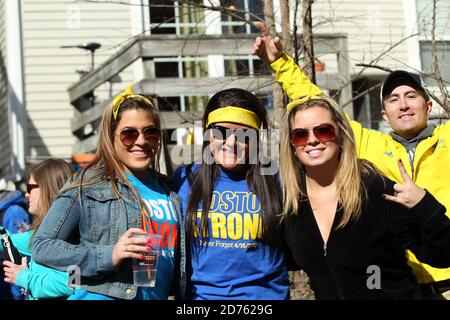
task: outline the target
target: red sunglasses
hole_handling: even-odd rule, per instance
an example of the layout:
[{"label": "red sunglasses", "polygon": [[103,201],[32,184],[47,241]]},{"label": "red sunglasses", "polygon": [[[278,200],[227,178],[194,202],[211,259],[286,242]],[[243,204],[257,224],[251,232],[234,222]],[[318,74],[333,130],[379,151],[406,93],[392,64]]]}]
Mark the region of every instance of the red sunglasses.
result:
[{"label": "red sunglasses", "polygon": [[[134,145],[139,136],[141,131],[137,129],[133,128],[126,128],[120,132],[119,138],[123,144],[124,145],[128,147]],[[159,129],[155,127],[150,127],[142,129],[142,134],[144,135],[144,139],[149,143],[153,142],[159,139],[161,134]]]},{"label": "red sunglasses", "polygon": [[27,193],[29,193],[30,194],[33,189],[38,188],[39,188],[38,184],[27,184]]},{"label": "red sunglasses", "polygon": [[295,146],[303,146],[307,145],[309,137],[310,131],[312,131],[315,137],[322,143],[336,140],[335,139],[335,129],[333,125],[329,124],[320,124],[315,126],[311,129],[303,128],[299,128],[295,129],[290,132],[290,139],[291,143]]}]

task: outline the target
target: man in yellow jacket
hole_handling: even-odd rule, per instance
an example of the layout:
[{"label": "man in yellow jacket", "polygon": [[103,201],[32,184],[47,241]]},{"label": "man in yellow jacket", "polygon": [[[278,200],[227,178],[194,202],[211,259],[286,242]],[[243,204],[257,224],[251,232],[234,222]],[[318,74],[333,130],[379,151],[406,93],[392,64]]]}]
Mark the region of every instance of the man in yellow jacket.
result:
[{"label": "man in yellow jacket", "polygon": [[[358,156],[372,162],[388,177],[394,181],[402,183],[397,161],[401,159],[409,175],[415,183],[431,192],[447,209],[447,214],[450,218],[450,121],[438,126],[426,123],[432,108],[432,103],[420,76],[401,70],[390,73],[381,87],[382,115],[384,119],[391,127],[392,131],[387,134],[364,128],[357,121],[350,121],[354,133]],[[278,37],[272,38],[262,23],[257,23],[258,27],[264,35],[256,39],[253,53],[268,63],[275,73],[276,79],[282,86],[288,97],[295,103],[294,99],[323,94],[320,88],[311,83],[295,63],[292,58],[284,54]],[[407,251],[408,260],[413,272],[422,288],[424,298],[435,299],[450,298],[450,268],[438,269],[418,261],[412,252]]]}]

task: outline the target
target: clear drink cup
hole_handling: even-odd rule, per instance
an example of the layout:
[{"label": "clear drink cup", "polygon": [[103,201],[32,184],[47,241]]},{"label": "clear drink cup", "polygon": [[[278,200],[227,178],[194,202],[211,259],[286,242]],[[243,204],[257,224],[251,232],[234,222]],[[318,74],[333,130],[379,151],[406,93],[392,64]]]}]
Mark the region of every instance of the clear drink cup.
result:
[{"label": "clear drink cup", "polygon": [[147,252],[143,253],[144,259],[133,259],[133,277],[134,285],[141,287],[154,287],[156,283],[157,267],[158,258],[160,254],[161,236],[160,234],[137,234],[132,236],[132,238],[139,237],[145,237],[147,240],[147,246],[151,249]]}]

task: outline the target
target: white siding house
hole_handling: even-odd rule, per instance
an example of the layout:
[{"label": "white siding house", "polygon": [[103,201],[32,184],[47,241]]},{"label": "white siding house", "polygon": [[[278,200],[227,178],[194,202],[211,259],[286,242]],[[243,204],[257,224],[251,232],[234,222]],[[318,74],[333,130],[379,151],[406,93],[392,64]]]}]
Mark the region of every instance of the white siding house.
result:
[{"label": "white siding house", "polygon": [[6,36],[6,6],[4,1],[0,1],[0,6],[0,151],[0,169],[1,167],[0,176],[8,175],[11,171],[11,165],[10,160],[11,148],[8,119],[8,86],[6,64],[7,57],[6,52],[7,41]]},{"label": "white siding house", "polygon": [[[73,117],[74,109],[70,104],[66,89],[80,78],[75,70],[86,70],[90,69],[91,59],[90,52],[77,48],[60,48],[64,46],[71,46],[92,42],[96,42],[102,45],[95,53],[95,65],[101,63],[119,48],[132,36],[131,7],[110,3],[72,3],[56,0],[37,1],[31,0],[23,0],[22,15],[26,102],[26,107],[28,118],[27,153],[27,161],[31,162],[47,157],[70,158],[75,140],[71,132],[70,121]],[[134,79],[130,71],[122,74],[122,79],[125,83]],[[108,96],[108,86],[95,91],[97,95]]]},{"label": "white siding house", "polygon": [[[319,0],[314,2],[312,10],[313,20],[313,32],[318,33],[332,33],[339,32],[348,34],[348,53],[344,53],[348,57],[353,80],[353,97],[373,87],[381,82],[388,73],[378,68],[357,66],[357,64],[366,64],[388,68],[392,70],[401,69],[417,72],[433,73],[431,66],[430,44],[432,17],[432,0],[368,0],[364,1],[350,0]],[[438,57],[443,78],[449,83],[450,79],[450,69],[447,62],[450,55],[449,43],[450,37],[450,0],[437,0],[436,34]],[[368,127],[386,131],[388,127],[379,127],[385,125],[381,120],[380,111],[379,86],[368,94],[354,102],[354,117]],[[318,57],[323,60],[332,72],[337,67],[326,57]],[[443,110],[435,103],[432,116],[442,116]],[[428,83],[431,90],[436,88],[431,78],[423,78]]]},{"label": "white siding house", "polygon": [[16,180],[20,179],[24,175],[25,163],[24,136],[26,128],[24,127],[25,121],[23,78],[22,44],[20,34],[21,24],[20,5],[20,1],[5,1],[1,2],[0,11],[1,15],[0,22],[1,31],[0,36],[0,71],[1,87],[0,92],[1,132],[1,149],[0,164],[1,176]]},{"label": "white siding house", "polygon": [[[365,1],[345,0],[336,0],[334,1],[318,1],[313,4],[313,14],[314,32],[325,32],[330,33],[343,32],[348,34],[348,56],[353,74],[358,73],[362,67],[356,67],[355,63],[371,63],[391,68],[405,68],[408,55],[406,43],[401,41],[410,34],[406,29],[403,0],[369,0]],[[364,74],[379,74],[381,70],[369,68],[364,70]],[[395,46],[392,50],[388,49]]]}]

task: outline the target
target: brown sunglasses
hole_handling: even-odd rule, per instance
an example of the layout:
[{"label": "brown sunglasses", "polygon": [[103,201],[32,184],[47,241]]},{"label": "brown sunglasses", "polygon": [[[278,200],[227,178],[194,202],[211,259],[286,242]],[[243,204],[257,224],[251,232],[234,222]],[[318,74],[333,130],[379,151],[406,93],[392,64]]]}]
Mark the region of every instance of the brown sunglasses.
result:
[{"label": "brown sunglasses", "polygon": [[134,145],[139,136],[141,132],[144,136],[144,139],[149,143],[157,141],[160,137],[161,134],[159,129],[155,127],[147,127],[149,128],[145,128],[141,131],[137,129],[133,128],[127,128],[121,131],[119,137],[121,141],[124,145],[128,147]]},{"label": "brown sunglasses", "polygon": [[305,146],[308,142],[309,136],[311,131],[318,140],[322,143],[332,141],[334,141],[336,135],[334,126],[330,124],[320,124],[315,126],[311,129],[303,128],[299,128],[295,129],[290,132],[290,139],[291,143],[295,146]]},{"label": "brown sunglasses", "polygon": [[38,188],[39,188],[38,184],[27,184],[27,193],[29,193],[30,194],[33,189]]}]

